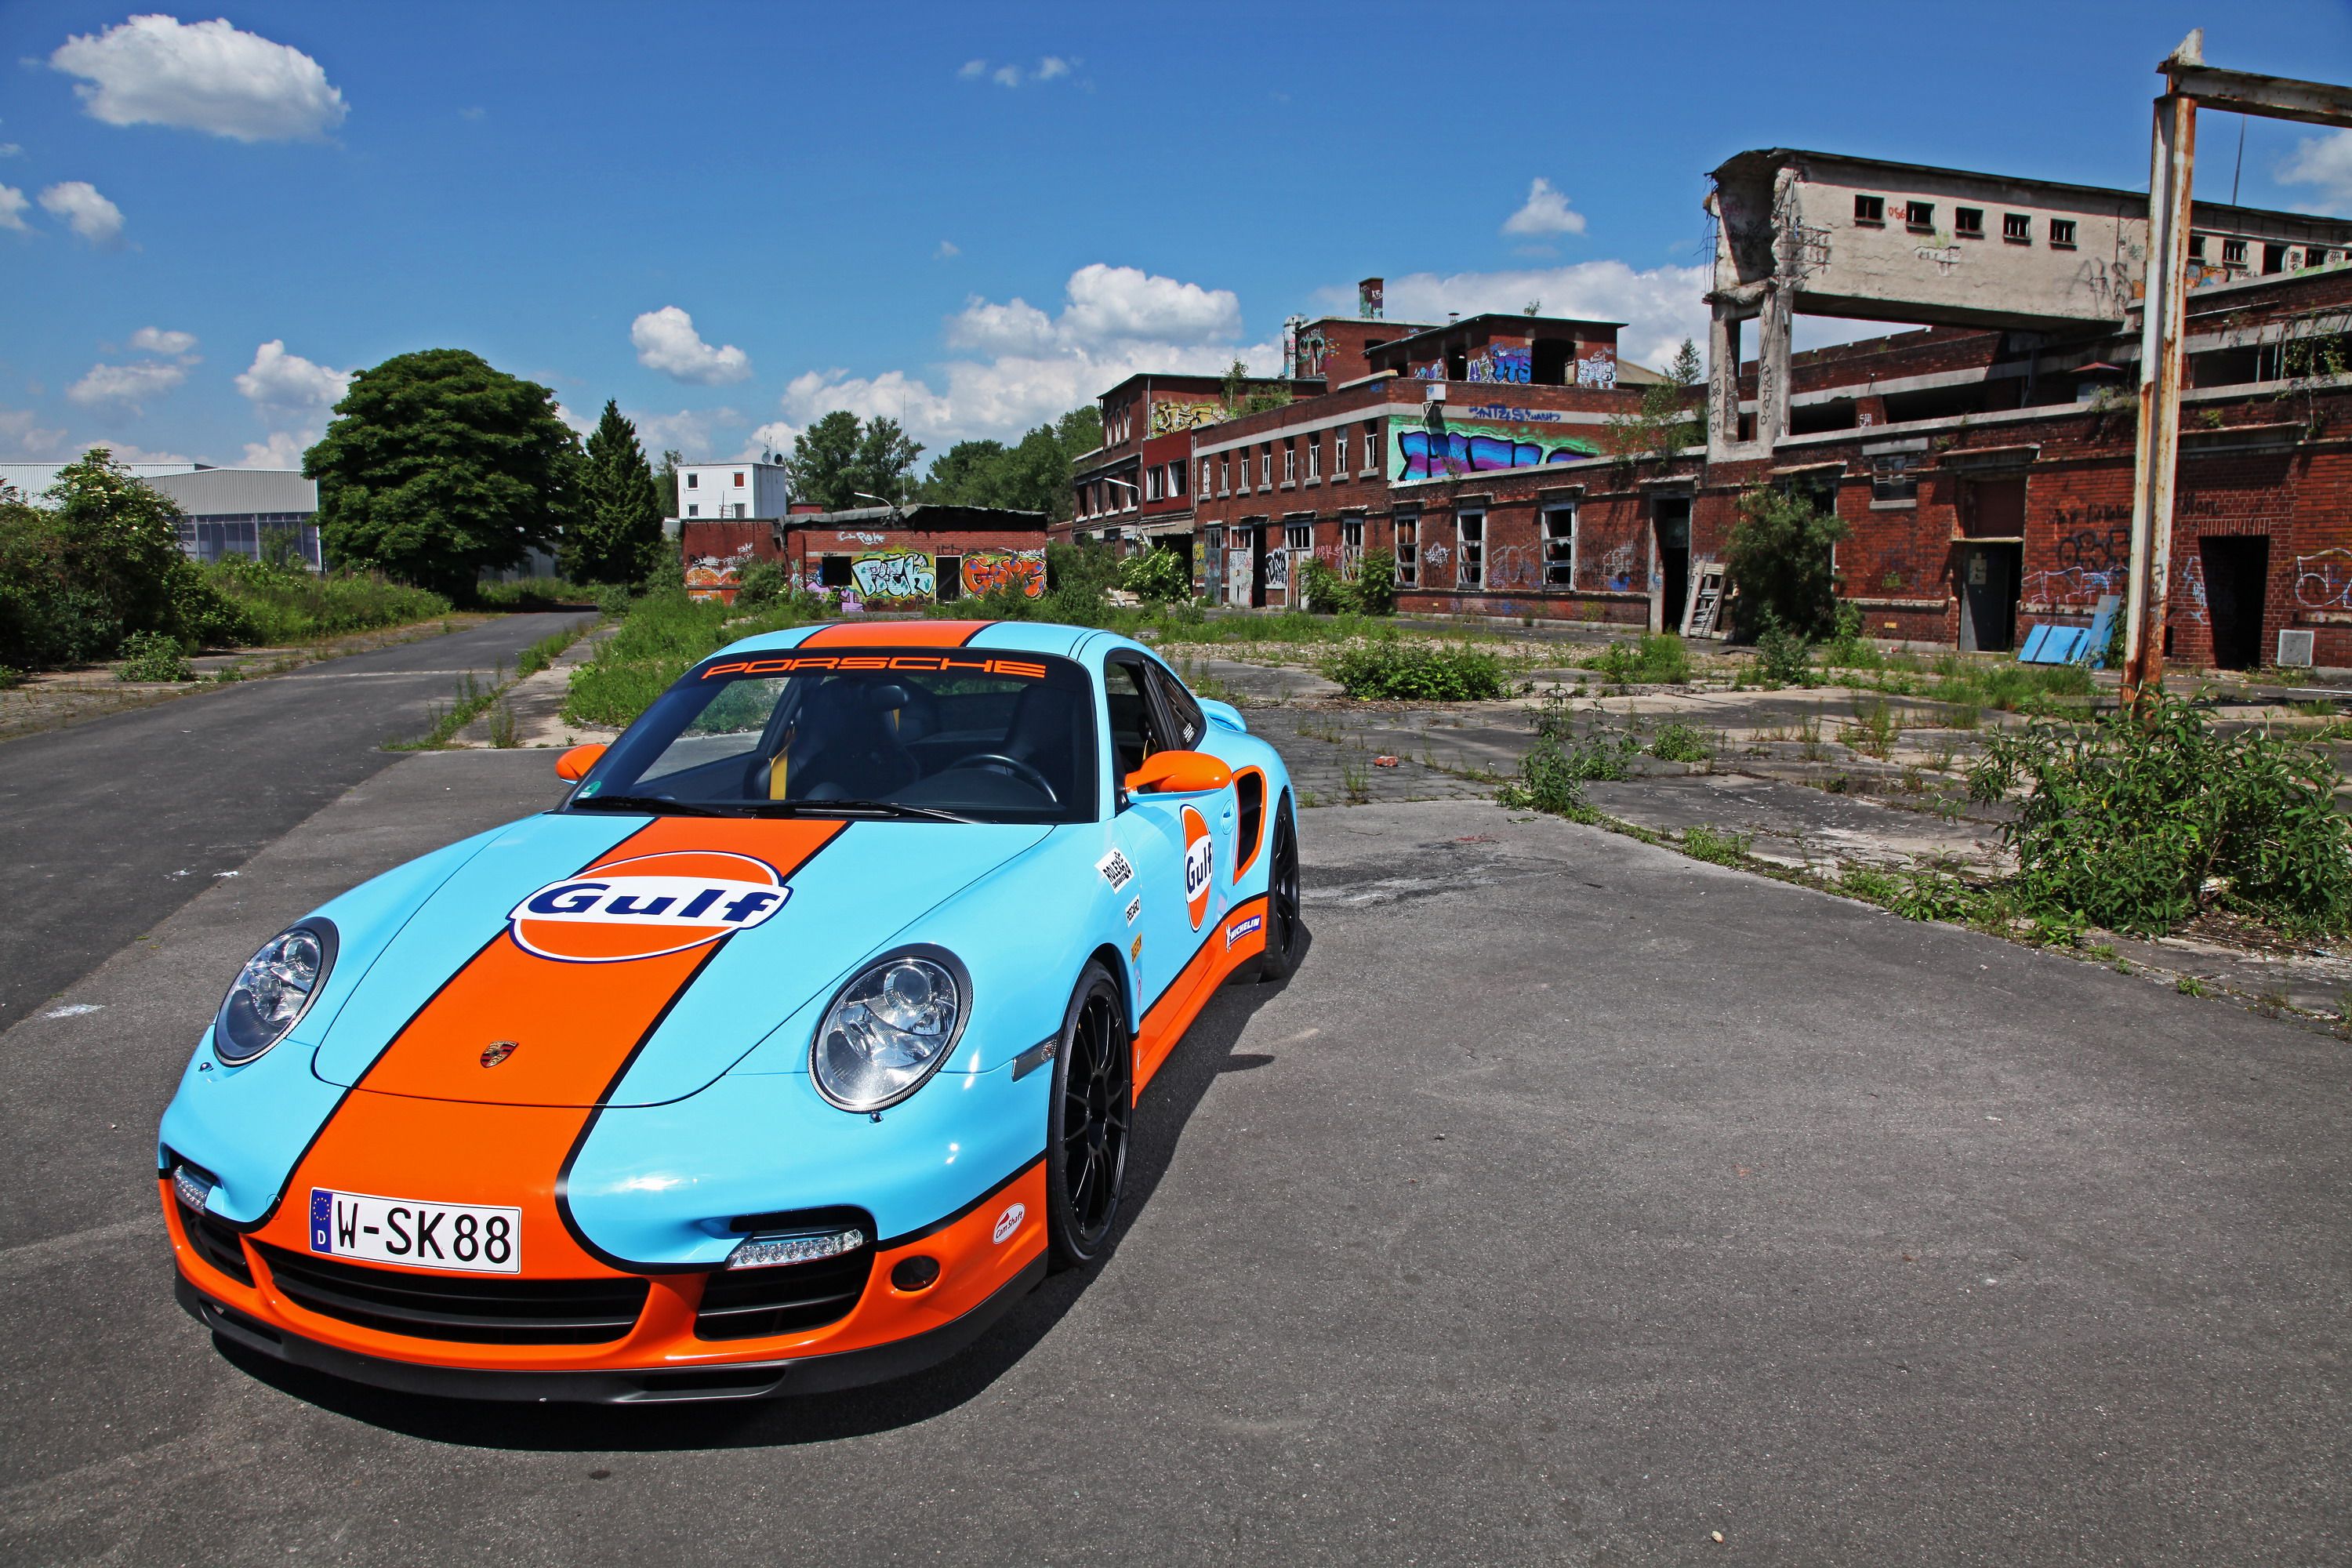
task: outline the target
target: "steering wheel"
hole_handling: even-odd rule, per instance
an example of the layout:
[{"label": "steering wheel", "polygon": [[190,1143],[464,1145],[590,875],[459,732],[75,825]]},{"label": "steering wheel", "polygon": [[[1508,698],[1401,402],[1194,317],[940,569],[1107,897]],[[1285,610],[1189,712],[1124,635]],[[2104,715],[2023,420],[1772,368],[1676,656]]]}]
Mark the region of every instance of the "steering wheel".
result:
[{"label": "steering wheel", "polygon": [[1050,804],[1059,805],[1058,795],[1045,774],[1031,763],[1003,752],[982,752],[970,754],[953,763],[943,772],[952,772],[969,768],[982,767],[1004,773],[1032,786],[1044,795]]}]

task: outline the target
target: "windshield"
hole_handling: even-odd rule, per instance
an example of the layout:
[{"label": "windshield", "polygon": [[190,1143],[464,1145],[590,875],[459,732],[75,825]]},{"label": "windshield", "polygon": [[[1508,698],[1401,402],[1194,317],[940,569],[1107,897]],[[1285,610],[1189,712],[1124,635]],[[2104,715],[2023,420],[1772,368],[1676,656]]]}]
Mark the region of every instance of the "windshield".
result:
[{"label": "windshield", "polygon": [[655,702],[596,764],[566,809],[761,815],[878,815],[996,822],[1072,822],[1096,817],[1096,737],[1089,682],[1080,667],[1066,659],[1029,654],[877,648],[850,653],[781,653],[718,658],[693,670]]}]

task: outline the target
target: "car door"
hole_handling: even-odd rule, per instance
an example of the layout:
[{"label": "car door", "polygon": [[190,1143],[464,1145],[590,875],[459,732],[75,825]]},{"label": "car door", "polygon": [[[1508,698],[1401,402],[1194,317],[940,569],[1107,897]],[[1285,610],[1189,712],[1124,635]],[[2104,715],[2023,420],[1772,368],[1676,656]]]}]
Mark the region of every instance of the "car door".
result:
[{"label": "car door", "polygon": [[1116,650],[1105,658],[1104,679],[1118,809],[1112,840],[1133,871],[1128,886],[1129,946],[1139,1001],[1145,1012],[1167,999],[1181,1005],[1183,995],[1171,994],[1207,931],[1228,901],[1216,872],[1227,859],[1232,830],[1232,792],[1177,797],[1127,794],[1122,780],[1154,752],[1187,748],[1175,741],[1176,730],[1154,687],[1150,659],[1132,650]]}]

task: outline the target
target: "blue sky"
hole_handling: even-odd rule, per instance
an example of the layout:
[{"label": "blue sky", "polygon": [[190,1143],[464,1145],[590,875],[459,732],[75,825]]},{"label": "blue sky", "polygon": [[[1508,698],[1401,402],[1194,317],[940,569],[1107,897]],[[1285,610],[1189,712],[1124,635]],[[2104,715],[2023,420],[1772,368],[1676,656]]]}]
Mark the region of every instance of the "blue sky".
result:
[{"label": "blue sky", "polygon": [[[1352,310],[1356,278],[1386,275],[1392,317],[1520,305],[1629,321],[1624,353],[1653,361],[1701,323],[1704,172],[1742,148],[1788,144],[2144,189],[2154,63],[2200,22],[2215,65],[2352,80],[2352,3],[1865,5],[1751,6],[951,6],[256,4],[173,13],[11,0],[0,21],[0,459],[57,457],[101,439],[133,456],[293,462],[351,370],[421,347],[460,346],[549,385],[583,420],[614,396],[660,446],[715,458],[777,444],[832,406],[899,416],[934,453],[965,436],[1014,436],[1139,368],[1272,367],[1285,314]],[[2352,136],[2255,121],[2244,141],[2242,201],[2352,213]],[[2227,198],[2239,121],[2205,116],[2199,195]]]}]

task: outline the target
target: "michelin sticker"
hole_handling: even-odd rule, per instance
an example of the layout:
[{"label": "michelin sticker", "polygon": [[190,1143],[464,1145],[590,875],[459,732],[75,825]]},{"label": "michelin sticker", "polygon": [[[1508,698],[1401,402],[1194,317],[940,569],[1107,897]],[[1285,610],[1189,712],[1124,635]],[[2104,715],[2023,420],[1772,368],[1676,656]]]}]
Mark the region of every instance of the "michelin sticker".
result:
[{"label": "michelin sticker", "polygon": [[1254,915],[1245,920],[1228,926],[1225,931],[1225,946],[1229,949],[1245,937],[1259,931],[1264,923],[1261,916]]},{"label": "michelin sticker", "polygon": [[1114,891],[1122,890],[1134,875],[1132,866],[1119,850],[1114,848],[1097,863],[1097,869]]}]

